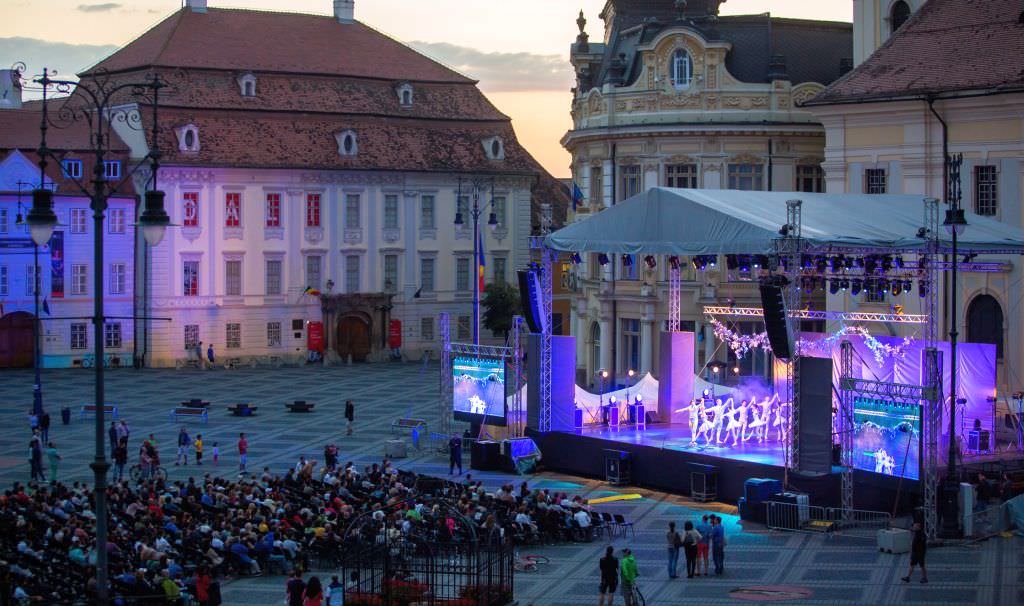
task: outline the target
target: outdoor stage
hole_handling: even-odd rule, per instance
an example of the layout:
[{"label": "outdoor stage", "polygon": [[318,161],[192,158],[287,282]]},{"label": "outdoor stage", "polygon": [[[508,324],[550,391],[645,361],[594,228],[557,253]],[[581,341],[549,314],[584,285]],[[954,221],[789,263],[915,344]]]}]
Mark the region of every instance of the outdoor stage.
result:
[{"label": "outdoor stage", "polygon": [[[778,442],[740,444],[734,448],[713,445],[690,447],[689,427],[685,425],[654,424],[641,431],[627,425],[615,430],[596,425],[572,432],[527,432],[537,443],[544,454],[543,462],[546,467],[562,472],[594,477],[604,477],[604,450],[627,451],[630,458],[631,485],[657,489],[684,495],[690,494],[690,463],[716,466],[718,470],[718,500],[735,503],[743,494],[744,482],[749,478],[771,478],[783,480],[785,472],[782,445]],[[904,479],[900,487],[900,478],[856,469],[853,474],[856,489],[855,508],[891,512],[899,491],[899,512],[908,512],[920,502],[919,481]],[[810,494],[812,504],[823,506],[840,506],[841,480],[838,468],[833,473],[817,476],[789,474],[789,489]]]}]

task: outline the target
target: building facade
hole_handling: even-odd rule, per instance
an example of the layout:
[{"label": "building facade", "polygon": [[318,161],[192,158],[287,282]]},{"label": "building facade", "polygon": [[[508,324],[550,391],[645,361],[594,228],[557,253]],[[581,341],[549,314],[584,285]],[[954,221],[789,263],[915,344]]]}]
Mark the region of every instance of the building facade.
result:
[{"label": "building facade", "polygon": [[[586,199],[573,218],[582,218],[653,186],[689,188],[795,191],[823,191],[824,129],[814,115],[798,106],[819,93],[852,64],[852,27],[848,24],[772,18],[768,15],[718,16],[718,0],[678,3],[666,0],[608,0],[600,16],[605,27],[601,43],[590,42],[582,13],[578,22],[580,33],[570,52],[577,79],[572,107],[573,127],[561,141],[572,156],[573,177]],[[603,369],[622,382],[632,369],[641,375],[658,367],[656,338],[667,320],[667,265],[664,258],[656,258],[653,269],[640,258],[615,256],[602,265],[596,255],[589,255],[574,269],[577,294],[572,316],[572,332],[577,335],[579,372],[588,384]],[[767,375],[769,368],[767,357],[758,354],[733,362],[724,350],[716,351],[711,329],[704,324],[703,305],[730,302],[758,307],[759,296],[749,268],[722,262],[715,265],[684,262],[682,304],[684,328],[698,332],[698,370],[714,359],[738,367],[741,374]]]},{"label": "building facade", "polygon": [[[159,145],[164,154],[159,178],[174,225],[163,242],[150,252],[141,285],[151,316],[172,319],[147,323],[150,365],[184,364],[196,343],[213,344],[218,359],[237,363],[288,362],[306,358],[311,322],[322,322],[328,359],[379,360],[392,352],[386,333],[401,321],[402,355],[415,358],[439,347],[439,312],[452,314],[451,339],[471,341],[474,272],[472,208],[479,207],[485,281],[513,281],[513,272],[528,263],[534,192],[552,180],[517,141],[508,117],[497,111],[470,80],[355,20],[353,2],[334,2],[334,16],[219,9],[198,0],[189,0],[185,7],[97,65],[118,79],[156,71],[171,84],[161,99]],[[123,132],[137,157],[143,155],[154,140]],[[454,225],[457,212],[463,217],[464,228]],[[484,227],[494,213],[495,228]]]},{"label": "building facade", "polygon": [[[1000,0],[977,4],[953,0],[929,0],[863,64],[806,105],[824,125],[826,134],[825,162],[826,182],[828,192],[915,194],[945,200],[947,196],[944,151],[963,155],[959,182],[963,208],[1017,227],[1024,226],[1024,67],[1024,30],[1020,2]],[[940,334],[945,337],[955,326],[961,340],[996,344],[999,386],[1006,394],[1022,389],[1019,369],[1024,361],[1024,341],[1018,305],[1023,295],[1020,258],[986,255],[975,268],[961,267],[954,316],[945,302]],[[915,314],[919,308],[917,293],[879,301],[830,297],[830,307],[883,309],[899,303]],[[939,299],[949,301],[950,277],[946,276]]]},{"label": "building facade", "polygon": [[[91,363],[94,342],[93,305],[95,296],[94,225],[90,199],[77,186],[92,179],[93,163],[89,132],[82,122],[63,123],[55,111],[48,137],[49,147],[62,150],[60,166],[50,161],[42,178],[35,151],[40,143],[40,105],[36,102],[21,102],[19,85],[7,87],[4,104],[0,104],[0,367],[32,366],[37,283],[39,290],[42,366],[47,367],[74,367]],[[102,229],[105,246],[103,277],[106,322],[102,333],[110,366],[131,366],[137,354],[133,321],[138,303],[133,296],[137,249],[134,228],[137,200],[130,179],[113,193]],[[32,190],[41,185],[54,191],[54,209],[59,222],[48,244],[36,249],[24,220],[32,206]],[[114,134],[103,170],[110,183],[122,182],[129,169],[128,146]],[[0,75],[4,82],[18,83],[17,75],[5,70]]]}]

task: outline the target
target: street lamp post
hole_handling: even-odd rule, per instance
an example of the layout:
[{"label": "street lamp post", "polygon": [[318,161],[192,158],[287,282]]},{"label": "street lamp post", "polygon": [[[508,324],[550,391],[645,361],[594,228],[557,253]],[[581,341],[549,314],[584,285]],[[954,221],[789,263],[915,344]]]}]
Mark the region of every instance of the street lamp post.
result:
[{"label": "street lamp post", "polygon": [[[108,604],[107,500],[106,477],[109,466],[105,456],[104,316],[103,277],[103,222],[110,194],[135,174],[142,164],[125,173],[122,181],[111,185],[105,170],[105,160],[110,151],[112,122],[119,121],[131,127],[144,123],[139,108],[144,105],[151,110],[151,145],[144,160],[150,162],[144,209],[137,223],[150,247],[159,244],[170,221],[163,204],[164,193],[156,189],[160,155],[157,113],[160,89],[165,86],[158,75],[152,75],[143,82],[119,83],[107,78],[78,82],[54,79],[46,68],[42,76],[32,81],[42,88],[42,105],[39,148],[40,186],[33,191],[33,205],[27,219],[34,243],[39,246],[48,242],[57,222],[53,207],[53,190],[46,188],[46,167],[50,159],[60,163],[60,151],[47,147],[46,136],[51,123],[48,111],[50,91],[69,95],[63,102],[53,126],[58,127],[81,121],[88,125],[91,150],[94,160],[91,182],[68,177],[82,193],[90,198],[94,222],[94,294],[95,424],[95,457],[90,466],[94,473],[94,487],[96,530],[96,604]],[[134,108],[125,106],[132,98],[136,99]]]},{"label": "street lamp post", "polygon": [[[40,310],[40,291],[41,287],[40,270],[38,254],[40,245],[33,240],[33,257],[34,261],[33,270],[34,315],[33,328],[34,345],[33,352],[34,379],[33,388],[33,413],[38,419],[43,413],[43,401],[41,385],[41,333]],[[27,225],[21,213],[22,203],[21,199],[23,186],[30,186],[30,183],[18,181],[18,212],[16,224],[21,225]]]},{"label": "street lamp post", "polygon": [[[490,200],[481,206],[479,202],[479,192],[484,180],[472,180],[473,188],[473,196],[472,207],[468,209],[473,225],[473,247],[474,273],[472,278],[473,284],[473,344],[479,347],[480,300],[480,281],[479,277],[480,265],[481,245],[479,227],[480,219],[487,208],[491,207],[487,223],[492,233],[498,226],[497,216],[493,209],[494,195],[494,180],[490,179],[491,195]],[[458,192],[456,200],[456,212],[454,224],[458,230],[465,227],[465,219],[462,212],[458,209],[462,196],[462,180],[460,176]]]},{"label": "street lamp post", "polygon": [[956,436],[955,432],[958,364],[957,359],[958,329],[957,304],[958,236],[962,235],[967,225],[964,212],[960,205],[962,195],[960,181],[960,171],[963,158],[962,154],[952,154],[945,157],[948,168],[948,205],[943,223],[952,240],[950,315],[951,321],[949,334],[951,363],[950,384],[949,426],[946,478],[944,488],[941,532],[943,537],[954,538],[959,536],[959,524],[958,499],[959,483],[956,477]]}]

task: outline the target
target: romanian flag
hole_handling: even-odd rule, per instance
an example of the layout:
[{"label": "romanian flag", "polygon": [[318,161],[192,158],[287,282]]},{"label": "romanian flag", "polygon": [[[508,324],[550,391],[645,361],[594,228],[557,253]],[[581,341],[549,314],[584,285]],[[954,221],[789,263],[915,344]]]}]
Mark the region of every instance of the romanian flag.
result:
[{"label": "romanian flag", "polygon": [[483,293],[485,285],[484,274],[485,276],[485,266],[486,264],[483,243],[483,236],[482,231],[478,233],[478,260],[479,274],[478,276],[479,288],[478,292]]},{"label": "romanian flag", "polygon": [[320,296],[322,292],[309,286],[308,286],[303,290],[303,295]]}]

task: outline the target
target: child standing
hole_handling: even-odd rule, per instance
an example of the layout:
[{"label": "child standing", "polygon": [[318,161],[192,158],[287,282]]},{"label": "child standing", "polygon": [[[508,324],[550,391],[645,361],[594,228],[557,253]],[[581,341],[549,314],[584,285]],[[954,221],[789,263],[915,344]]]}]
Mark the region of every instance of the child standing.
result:
[{"label": "child standing", "polygon": [[195,457],[197,465],[202,465],[203,451],[203,443],[201,434],[197,434],[196,438],[193,444],[195,451]]},{"label": "child standing", "polygon": [[212,460],[214,465],[217,466],[219,458],[219,447],[217,442],[214,442],[212,449]]}]

